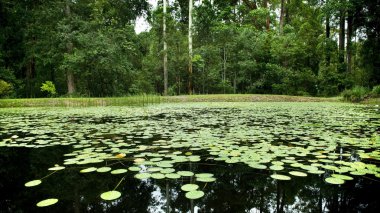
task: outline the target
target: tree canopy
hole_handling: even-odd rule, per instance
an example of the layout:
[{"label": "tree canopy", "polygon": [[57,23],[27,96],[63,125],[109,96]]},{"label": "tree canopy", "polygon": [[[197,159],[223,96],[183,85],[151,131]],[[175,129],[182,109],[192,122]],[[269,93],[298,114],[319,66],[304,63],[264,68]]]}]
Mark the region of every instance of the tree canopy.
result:
[{"label": "tree canopy", "polygon": [[[380,0],[222,0],[218,1],[206,0],[194,0],[194,8],[188,7],[193,0],[180,0],[168,1],[164,12],[164,0],[159,0],[156,8],[144,0],[80,0],[22,1],[0,0],[0,97],[42,97],[48,94],[40,89],[47,80],[55,87],[57,95],[106,96],[118,96],[142,93],[152,93],[165,94],[165,69],[167,73],[167,94],[254,93],[325,96],[332,96],[355,86],[371,88],[380,84]],[[137,17],[146,17],[151,27],[149,31],[136,34],[134,30]],[[189,40],[191,34],[192,51],[189,51]]]}]

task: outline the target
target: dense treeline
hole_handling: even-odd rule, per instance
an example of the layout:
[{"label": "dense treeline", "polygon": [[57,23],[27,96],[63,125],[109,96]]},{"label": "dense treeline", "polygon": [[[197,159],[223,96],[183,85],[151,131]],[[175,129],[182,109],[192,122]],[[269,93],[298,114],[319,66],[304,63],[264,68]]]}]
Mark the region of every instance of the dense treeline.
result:
[{"label": "dense treeline", "polygon": [[[253,93],[266,93],[302,95],[332,96],[355,86],[370,88],[380,83],[380,0],[214,0],[194,1],[194,8],[189,12],[189,0],[168,1],[166,13],[164,13],[162,0],[158,1],[158,7],[153,8],[144,0],[44,0],[22,1],[0,0],[0,96],[17,97],[39,97],[53,94],[54,86],[58,95],[73,94],[87,96],[117,96],[141,93],[164,93],[164,64],[167,65],[168,94]],[[135,34],[134,25],[136,18],[142,15],[146,16],[152,28],[149,32]],[[193,41],[191,55],[189,55],[189,28]],[[192,14],[192,25],[189,27],[189,14]],[[165,19],[165,33],[162,31]],[[168,47],[164,51],[165,41]],[[167,63],[163,62],[167,54]]]}]

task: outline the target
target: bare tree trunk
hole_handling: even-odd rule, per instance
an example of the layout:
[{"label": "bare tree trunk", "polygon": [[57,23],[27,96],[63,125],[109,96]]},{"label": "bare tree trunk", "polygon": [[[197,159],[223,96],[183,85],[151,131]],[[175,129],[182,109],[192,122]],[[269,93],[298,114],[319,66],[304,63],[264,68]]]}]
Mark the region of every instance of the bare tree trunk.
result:
[{"label": "bare tree trunk", "polygon": [[353,17],[352,13],[348,13],[347,22],[347,48],[346,46],[347,54],[347,72],[350,73],[351,73],[352,69],[352,48],[351,46],[352,42],[351,42],[353,31]]},{"label": "bare tree trunk", "polygon": [[[328,12],[326,15],[326,38],[327,42],[329,42],[330,36],[330,30],[331,32],[330,25],[330,15]],[[329,66],[330,64],[331,57],[330,54],[330,49],[329,44],[326,44],[326,65]],[[326,0],[326,4],[328,4],[328,0]]]},{"label": "bare tree trunk", "polygon": [[[74,76],[72,70],[67,69],[66,72],[67,78],[67,82],[68,94],[71,94],[75,92],[75,85]],[[65,12],[67,17],[70,18],[71,14],[70,5],[69,6],[69,1],[66,1],[66,5]],[[70,41],[69,40],[66,46],[67,46],[67,53],[71,54],[73,50],[73,43]]]},{"label": "bare tree trunk", "polygon": [[189,26],[188,33],[189,51],[189,66],[188,70],[189,74],[188,85],[188,92],[191,96],[192,92],[192,72],[193,74],[192,65],[192,53],[193,55],[192,46],[192,16],[193,4],[193,0],[189,0]]},{"label": "bare tree trunk", "polygon": [[223,51],[223,92],[225,95],[225,91],[226,75],[226,64],[227,60],[226,49],[224,46]]},{"label": "bare tree trunk", "polygon": [[[342,9],[340,9],[339,29],[339,62],[342,63],[344,62],[344,55],[345,37],[345,11],[342,7]],[[341,0],[341,1],[343,4],[345,0]]]},{"label": "bare tree trunk", "polygon": [[281,35],[283,33],[284,19],[284,8],[285,0],[281,0],[281,4],[280,17],[280,22],[279,31]]},{"label": "bare tree trunk", "polygon": [[[269,31],[270,29],[270,22],[269,9],[268,12],[266,19],[266,30]],[[268,0],[264,0],[263,4],[264,8],[266,8],[267,10],[268,6]]]},{"label": "bare tree trunk", "polygon": [[168,79],[167,62],[167,50],[166,33],[166,23],[167,5],[167,0],[163,0],[163,14],[164,12],[163,21],[163,33],[164,51],[164,59],[163,63],[164,75],[164,95],[166,96],[168,92]]}]

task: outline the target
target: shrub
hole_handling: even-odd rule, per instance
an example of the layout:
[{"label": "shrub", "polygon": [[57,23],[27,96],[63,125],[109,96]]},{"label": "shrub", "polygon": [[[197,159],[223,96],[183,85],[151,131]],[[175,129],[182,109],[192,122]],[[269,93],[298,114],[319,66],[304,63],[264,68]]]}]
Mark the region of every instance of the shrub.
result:
[{"label": "shrub", "polygon": [[0,79],[0,97],[6,96],[6,95],[10,94],[10,93],[12,90],[12,86],[11,84],[6,82],[6,81]]},{"label": "shrub", "polygon": [[359,102],[363,100],[367,97],[369,92],[367,88],[359,86],[356,86],[350,90],[346,90],[341,93],[341,97],[342,96],[344,100],[354,102]]},{"label": "shrub", "polygon": [[43,92],[49,93],[47,94],[51,97],[56,95],[57,93],[56,94],[56,89],[54,83],[50,81],[45,81],[40,88],[42,93]]},{"label": "shrub", "polygon": [[380,85],[376,85],[378,86],[374,86],[372,90],[371,95],[374,97],[380,97]]}]

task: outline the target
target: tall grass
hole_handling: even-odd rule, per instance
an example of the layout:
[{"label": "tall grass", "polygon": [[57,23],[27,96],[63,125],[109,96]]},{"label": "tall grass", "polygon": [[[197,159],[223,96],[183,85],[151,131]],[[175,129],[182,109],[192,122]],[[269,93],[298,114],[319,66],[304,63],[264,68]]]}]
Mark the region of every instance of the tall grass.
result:
[{"label": "tall grass", "polygon": [[23,99],[0,99],[0,108],[13,107],[78,107],[101,106],[144,106],[152,104],[161,103],[162,101],[161,96],[155,95],[139,95],[137,96],[116,97],[96,98],[83,98],[85,97],[77,98],[45,98]]}]

